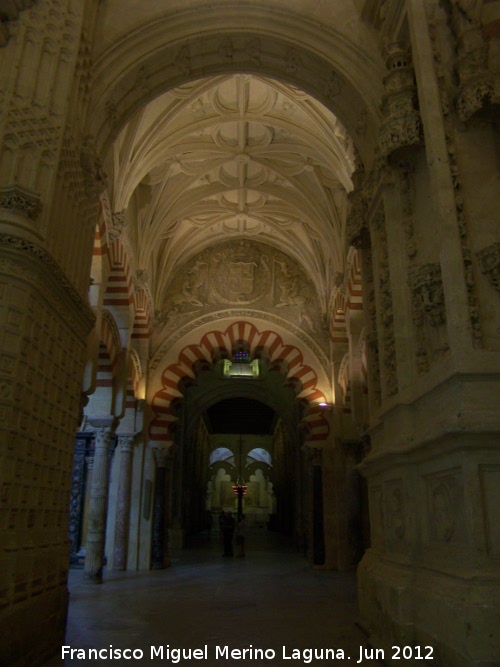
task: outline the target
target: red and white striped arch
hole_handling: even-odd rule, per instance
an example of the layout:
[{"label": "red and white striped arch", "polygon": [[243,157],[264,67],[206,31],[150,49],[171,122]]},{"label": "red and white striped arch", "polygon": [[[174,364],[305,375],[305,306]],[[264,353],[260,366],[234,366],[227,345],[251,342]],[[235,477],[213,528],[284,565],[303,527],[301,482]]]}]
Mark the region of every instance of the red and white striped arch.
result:
[{"label": "red and white striped arch", "polygon": [[120,239],[116,239],[108,250],[108,254],[110,266],[104,297],[104,306],[108,308],[128,310],[133,301],[133,291],[129,261],[128,255]]},{"label": "red and white striped arch", "polygon": [[347,305],[346,298],[339,289],[335,297],[332,314],[330,322],[330,336],[333,343],[337,344],[348,343],[346,318],[347,314]]},{"label": "red and white striped arch", "polygon": [[347,287],[346,291],[348,308],[351,310],[362,310],[363,306],[362,287],[361,260],[359,251],[351,246],[348,256],[346,264]]},{"label": "red and white striped arch", "polygon": [[229,355],[235,342],[244,341],[248,346],[251,354],[257,350],[265,350],[271,364],[282,361],[287,380],[295,380],[300,390],[297,394],[297,399],[307,401],[310,407],[301,425],[307,433],[307,442],[319,443],[328,437],[329,426],[318,403],[327,402],[325,392],[320,389],[318,375],[311,365],[304,362],[303,353],[295,344],[285,342],[279,332],[269,329],[259,330],[255,324],[244,320],[232,322],[225,330],[212,330],[203,334],[199,342],[187,344],[180,349],[175,360],[166,367],[161,375],[161,388],[154,393],[151,403],[154,415],[148,432],[152,441],[171,442],[177,418],[172,402],[183,397],[179,381],[185,378],[195,379],[194,363],[203,361],[211,364],[214,352],[225,349]]}]

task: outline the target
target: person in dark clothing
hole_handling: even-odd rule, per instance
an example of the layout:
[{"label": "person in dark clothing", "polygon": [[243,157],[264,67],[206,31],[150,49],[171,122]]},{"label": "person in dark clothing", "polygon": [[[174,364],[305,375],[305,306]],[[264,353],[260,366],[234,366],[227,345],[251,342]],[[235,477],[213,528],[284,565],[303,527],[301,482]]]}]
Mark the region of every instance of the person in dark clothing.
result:
[{"label": "person in dark clothing", "polygon": [[223,540],[224,552],[223,556],[228,557],[233,557],[233,538],[235,527],[235,522],[231,512],[227,512],[225,515],[224,520],[221,527],[222,527]]}]

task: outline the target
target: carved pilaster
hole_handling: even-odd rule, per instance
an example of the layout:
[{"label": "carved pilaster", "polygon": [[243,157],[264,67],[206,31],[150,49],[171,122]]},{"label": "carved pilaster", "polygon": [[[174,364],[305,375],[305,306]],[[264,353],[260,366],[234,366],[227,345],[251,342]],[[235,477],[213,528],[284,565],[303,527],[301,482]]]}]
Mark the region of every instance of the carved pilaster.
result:
[{"label": "carved pilaster", "polygon": [[375,294],[374,287],[372,253],[372,249],[363,249],[361,254],[362,264],[362,270],[363,290],[365,306],[365,323],[366,331],[365,338],[366,344],[367,376],[370,400],[376,408],[380,405],[381,397],[378,343]]},{"label": "carved pilaster", "polygon": [[440,266],[436,262],[415,267],[410,271],[409,284],[413,292],[414,320],[417,326],[424,328],[427,345],[434,355],[441,355],[448,350],[445,327],[446,323],[446,313],[443,286]]},{"label": "carved pilaster", "polygon": [[394,333],[394,317],[389,264],[384,212],[380,208],[372,219],[372,237],[376,238],[377,260],[377,280],[376,305],[377,329],[380,337],[381,349],[380,361],[382,366],[381,378],[383,391],[386,398],[395,395],[398,390],[398,385],[396,367],[396,351]]}]

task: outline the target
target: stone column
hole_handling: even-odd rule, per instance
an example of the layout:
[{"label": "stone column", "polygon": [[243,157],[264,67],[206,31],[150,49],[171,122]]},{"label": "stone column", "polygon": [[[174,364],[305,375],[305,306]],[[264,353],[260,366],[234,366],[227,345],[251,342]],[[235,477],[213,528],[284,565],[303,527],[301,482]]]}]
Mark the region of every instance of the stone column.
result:
[{"label": "stone column", "polygon": [[84,578],[91,583],[102,583],[102,571],[103,567],[109,479],[109,448],[112,429],[109,425],[97,427],[95,431],[95,448],[92,479],[90,493],[85,565],[84,566]]},{"label": "stone column", "polygon": [[156,473],[154,495],[153,526],[153,536],[151,569],[163,569],[170,565],[168,553],[168,534],[166,529],[168,492],[167,475],[171,459],[170,454],[170,450],[165,448],[156,448],[153,450],[156,466]]},{"label": "stone column", "polygon": [[120,449],[120,467],[118,491],[116,508],[115,527],[113,562],[113,569],[118,570],[126,570],[127,558],[130,514],[132,471],[133,435],[120,435],[118,438],[118,445]]}]

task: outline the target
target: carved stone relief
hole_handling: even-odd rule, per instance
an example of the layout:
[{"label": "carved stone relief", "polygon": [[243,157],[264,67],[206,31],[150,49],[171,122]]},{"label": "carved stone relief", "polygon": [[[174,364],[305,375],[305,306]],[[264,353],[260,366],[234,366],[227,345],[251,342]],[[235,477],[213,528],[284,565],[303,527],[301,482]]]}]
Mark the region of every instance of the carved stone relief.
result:
[{"label": "carved stone relief", "polygon": [[401,482],[391,482],[386,484],[384,491],[384,499],[385,503],[384,510],[386,534],[389,540],[398,542],[404,539],[406,531],[406,504]]},{"label": "carved stone relief", "polygon": [[68,104],[68,85],[71,75],[71,63],[77,59],[79,43],[80,27],[77,16],[67,3],[39,2],[30,10],[22,13],[16,28],[19,39],[19,65],[12,70],[12,93],[9,98],[4,100],[5,116],[4,141],[0,149],[0,167],[6,182],[17,183],[21,186],[39,194],[43,200],[49,185],[49,175],[57,161],[59,148],[64,126],[64,117]]},{"label": "carved stone relief", "polygon": [[34,221],[38,218],[42,208],[39,196],[33,193],[23,189],[16,185],[0,188],[0,208],[9,211],[20,214]]},{"label": "carved stone relief", "polygon": [[[432,356],[440,356],[448,350],[448,344],[446,334],[446,314],[443,288],[440,265],[436,263],[414,266],[410,271],[409,284],[413,293],[413,318],[417,328],[422,326],[427,346],[432,352]],[[417,351],[417,357],[420,357],[421,370],[425,370],[425,362],[422,350],[420,350],[420,355]]]},{"label": "carved stone relief", "polygon": [[[464,197],[460,174],[461,169],[458,163],[454,136],[456,131],[456,126],[450,102],[449,84],[444,77],[441,65],[441,56],[439,47],[436,42],[435,30],[430,32],[433,42],[435,65],[440,91],[451,175],[453,182],[458,229],[460,234],[463,257],[463,265],[466,282],[469,312],[474,347],[478,348],[482,347],[482,331],[480,322],[479,303],[476,293],[474,273],[473,257],[468,236],[467,218],[464,203]],[[460,31],[459,24],[465,23],[464,33],[470,33],[467,27],[470,21],[464,8],[455,2],[453,9],[455,31]],[[466,111],[463,103],[468,94],[467,92],[461,102],[457,101],[458,114],[464,120],[474,114],[478,107],[470,108]],[[477,34],[471,41],[476,44],[472,51],[478,53],[477,48]],[[477,77],[474,75],[469,83],[474,87]],[[460,49],[467,44],[466,38]],[[462,88],[462,94],[469,84]],[[475,56],[471,56],[473,61]]]},{"label": "carved stone relief", "polygon": [[382,109],[385,117],[379,132],[379,149],[382,156],[387,157],[400,149],[421,144],[423,139],[421,119],[416,103],[417,95],[413,68],[410,64],[410,59],[407,53],[397,44],[388,44],[385,50],[386,64],[389,73],[384,78],[385,92]]},{"label": "carved stone relief", "polygon": [[321,344],[326,344],[327,336],[321,316],[319,305],[313,284],[299,265],[283,253],[262,244],[248,241],[235,242],[229,241],[199,254],[179,272],[169,285],[161,311],[156,313],[158,320],[164,324],[163,333],[169,332],[190,320],[194,314],[207,314],[222,308],[249,307],[270,311],[291,322],[308,333],[320,337]]},{"label": "carved stone relief", "polygon": [[446,474],[441,473],[430,477],[426,479],[427,493],[427,503],[428,509],[427,513],[428,531],[429,538],[433,541],[447,543],[463,540],[464,534],[464,515],[463,482],[461,474],[453,470]]}]

